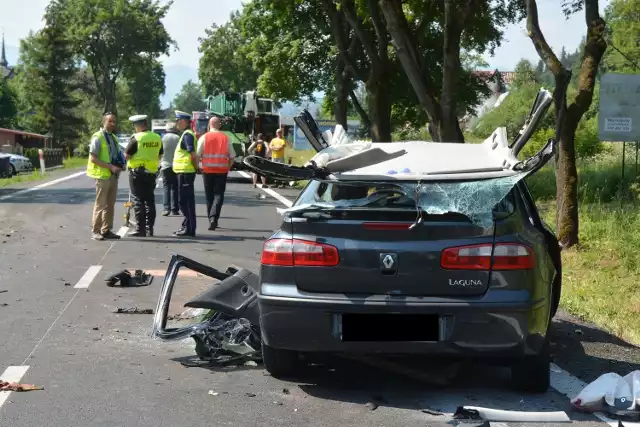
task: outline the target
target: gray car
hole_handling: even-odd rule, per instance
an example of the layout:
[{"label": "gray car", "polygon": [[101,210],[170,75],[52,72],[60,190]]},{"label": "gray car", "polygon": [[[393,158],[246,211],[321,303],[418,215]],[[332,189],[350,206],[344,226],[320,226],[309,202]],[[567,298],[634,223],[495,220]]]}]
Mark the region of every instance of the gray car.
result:
[{"label": "gray car", "polygon": [[264,244],[258,296],[263,358],[266,369],[274,376],[288,376],[301,368],[301,354],[318,352],[364,354],[413,354],[469,358],[498,358],[509,362],[514,386],[525,391],[544,392],[549,386],[550,363],[548,330],[559,303],[561,288],[561,264],[558,240],[542,221],[523,178],[541,168],[552,156],[556,141],[551,141],[534,157],[518,163],[513,161],[552,101],[549,92],[541,91],[528,121],[515,142],[501,155],[495,135],[483,143],[490,156],[470,144],[423,144],[426,148],[406,145],[408,152],[424,153],[424,171],[419,179],[390,170],[386,176],[376,175],[371,167],[310,181],[290,209],[285,210],[281,226]]}]

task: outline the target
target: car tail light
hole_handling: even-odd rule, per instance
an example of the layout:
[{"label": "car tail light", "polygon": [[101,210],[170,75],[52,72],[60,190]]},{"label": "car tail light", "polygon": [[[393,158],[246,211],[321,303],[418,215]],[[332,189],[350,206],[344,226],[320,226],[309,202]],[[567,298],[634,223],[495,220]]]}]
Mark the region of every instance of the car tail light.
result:
[{"label": "car tail light", "polygon": [[361,225],[366,229],[369,230],[409,230],[413,223],[409,222],[366,222]]},{"label": "car tail light", "polygon": [[441,267],[445,269],[454,270],[521,270],[534,268],[536,264],[536,260],[532,249],[524,245],[509,243],[499,243],[494,246],[493,244],[462,246],[460,247],[446,248],[442,253],[441,260]]},{"label": "car tail light", "polygon": [[272,239],[266,241],[264,245],[261,260],[262,265],[291,266],[315,266],[330,267],[338,265],[339,261],[338,249],[330,245],[314,242],[296,239]]}]

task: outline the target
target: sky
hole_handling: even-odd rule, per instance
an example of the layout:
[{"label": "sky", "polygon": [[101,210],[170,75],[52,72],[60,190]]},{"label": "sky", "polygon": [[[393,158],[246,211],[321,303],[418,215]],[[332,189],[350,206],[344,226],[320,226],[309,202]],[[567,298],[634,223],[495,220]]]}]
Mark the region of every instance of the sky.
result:
[{"label": "sky", "polygon": [[[222,24],[227,21],[232,11],[241,8],[242,0],[175,0],[164,22],[171,36],[178,44],[179,50],[171,53],[168,57],[161,58],[167,74],[167,93],[162,101],[165,105],[188,79],[197,79],[197,71],[199,59],[198,46],[198,38],[205,36],[205,30],[215,23]],[[4,31],[6,40],[9,63],[15,64],[20,39],[26,36],[30,30],[36,31],[42,27],[42,14],[49,0],[29,0],[17,3],[13,0],[0,0],[0,32]],[[560,12],[560,0],[538,0],[538,4],[541,28],[547,40],[558,53],[564,45],[567,51],[573,51],[578,45],[585,33],[584,12],[577,14],[567,20]],[[537,62],[538,56],[525,30],[525,22],[508,26],[505,30],[505,39],[492,58],[487,55],[486,59],[492,69],[496,68],[502,71],[511,71],[522,57]],[[600,0],[602,12],[610,0]]]}]

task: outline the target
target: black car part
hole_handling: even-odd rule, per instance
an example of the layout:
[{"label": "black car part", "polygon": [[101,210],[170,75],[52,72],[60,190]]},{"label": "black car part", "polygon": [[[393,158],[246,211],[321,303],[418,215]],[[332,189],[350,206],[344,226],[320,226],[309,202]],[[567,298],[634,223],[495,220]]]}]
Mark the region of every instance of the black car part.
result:
[{"label": "black car part", "polygon": [[[179,340],[189,337],[193,338],[196,344],[196,352],[201,359],[214,361],[220,363],[228,363],[240,360],[260,360],[261,340],[256,288],[258,284],[258,276],[248,270],[230,266],[225,273],[180,255],[174,255],[170,261],[160,294],[154,318],[152,337],[168,341]],[[171,296],[179,271],[184,267],[219,281],[209,289],[187,302],[184,307],[207,309],[209,313],[204,316],[201,322],[179,328],[166,328],[169,307]]]}]

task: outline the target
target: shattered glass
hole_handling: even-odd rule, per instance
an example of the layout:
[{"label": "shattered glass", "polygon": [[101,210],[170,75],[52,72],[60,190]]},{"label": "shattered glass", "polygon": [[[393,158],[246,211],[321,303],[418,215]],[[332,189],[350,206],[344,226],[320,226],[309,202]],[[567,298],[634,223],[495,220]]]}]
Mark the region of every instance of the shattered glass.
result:
[{"label": "shattered glass", "polygon": [[252,353],[258,350],[258,348],[254,348],[250,343],[254,329],[251,324],[247,319],[238,319],[227,316],[221,313],[215,313],[212,318],[194,331],[192,336],[200,340],[212,359],[216,359],[228,352],[244,355]]},{"label": "shattered glass", "polygon": [[475,224],[484,228],[493,227],[493,208],[504,200],[514,186],[529,173],[523,172],[511,176],[482,180],[459,182],[400,182],[396,183],[384,182],[355,182],[315,181],[310,184],[291,208],[278,210],[283,215],[291,212],[311,210],[356,209],[368,208],[375,209],[415,209],[418,219],[423,213],[435,215],[450,213],[459,213],[465,215]]}]

